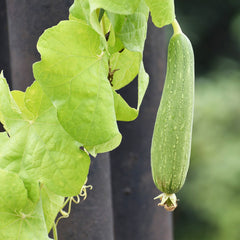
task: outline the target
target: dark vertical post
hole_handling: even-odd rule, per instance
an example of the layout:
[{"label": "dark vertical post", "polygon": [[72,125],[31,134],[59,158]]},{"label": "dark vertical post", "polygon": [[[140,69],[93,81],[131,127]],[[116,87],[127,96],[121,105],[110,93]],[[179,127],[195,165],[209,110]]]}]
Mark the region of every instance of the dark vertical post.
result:
[{"label": "dark vertical post", "polygon": [[39,37],[45,29],[56,24],[61,20],[66,19],[68,15],[68,8],[72,1],[68,0],[56,0],[52,1],[46,0],[33,0],[29,1],[23,0],[6,0],[7,7],[8,21],[9,39],[10,51],[11,67],[12,87],[13,89],[24,90],[33,82],[32,64],[40,59],[39,55],[36,48],[36,44]]},{"label": "dark vertical post", "polygon": [[[165,210],[157,206],[157,202],[152,199],[159,194],[152,180],[150,164],[150,153],[151,139],[157,110],[160,100],[166,68],[166,42],[164,39],[163,30],[156,29],[150,22],[149,26],[147,39],[144,54],[144,61],[146,69],[150,76],[150,83],[142,105],[138,119],[130,123],[120,123],[120,130],[123,135],[123,141],[119,148],[111,153],[112,184],[115,233],[115,240],[170,240],[173,238],[172,229],[172,215]],[[133,97],[137,97],[135,92],[136,86],[136,81],[132,85],[126,88],[126,94],[125,98],[129,102],[133,102]]]},{"label": "dark vertical post", "polygon": [[9,82],[10,82],[10,66],[9,62],[10,62],[9,56],[8,39],[7,20],[7,16],[5,0],[0,0],[0,71],[2,71],[3,69],[4,75]]},{"label": "dark vertical post", "polygon": [[[23,90],[33,82],[32,64],[40,59],[36,49],[36,44],[39,37],[45,29],[56,24],[61,20],[67,18],[69,5],[74,1],[62,0],[57,0],[53,1],[45,0],[33,0],[29,1],[21,0],[7,0],[7,5],[9,32],[11,63],[12,85],[13,89]],[[81,204],[76,206],[73,205],[73,210],[71,214],[70,219],[62,220],[59,224],[58,228],[59,232],[59,240],[63,239],[80,240],[78,239],[93,240],[113,240],[113,221],[112,216],[110,168],[109,161],[109,154],[103,154],[92,160],[92,165],[88,183],[93,185],[94,189],[90,192],[87,200]]]},{"label": "dark vertical post", "polygon": [[61,221],[59,224],[58,230],[59,234],[59,240],[65,240],[69,239],[74,240],[113,240],[113,218],[112,207],[111,186],[110,171],[109,152],[104,154],[100,154],[96,159],[92,159],[92,162],[88,179],[88,184],[92,184],[94,190],[88,191],[88,196],[86,200],[78,205],[73,205],[72,212],[69,219]]},{"label": "dark vertical post", "polygon": [[[8,41],[7,21],[7,17],[5,0],[0,0],[0,72],[3,71],[4,73],[4,75],[10,84],[10,72],[9,65],[10,67],[9,60]],[[0,132],[3,131],[4,131],[2,124],[0,122]]]}]

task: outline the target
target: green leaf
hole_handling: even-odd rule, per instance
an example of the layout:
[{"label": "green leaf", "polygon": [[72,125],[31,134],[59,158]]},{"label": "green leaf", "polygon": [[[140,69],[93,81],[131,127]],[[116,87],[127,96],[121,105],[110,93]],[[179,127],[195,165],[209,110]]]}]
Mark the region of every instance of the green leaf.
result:
[{"label": "green leaf", "polygon": [[[138,100],[137,109],[131,108],[125,101],[121,96],[114,91],[114,99],[116,116],[117,120],[122,121],[131,121],[135,119],[138,115],[139,110],[144,96],[148,86],[149,80],[149,76],[146,72],[144,68],[143,61],[140,62],[138,77]],[[114,75],[113,81],[112,81],[114,90],[120,88],[128,84],[129,80],[131,79],[130,75],[134,72],[131,68],[130,62],[129,65],[126,59],[126,61],[120,61],[119,60],[120,64],[126,63],[126,64],[123,68],[123,70],[125,66],[125,70],[129,67],[130,76],[126,74],[125,78],[121,79],[121,74],[119,78],[117,78],[118,76],[114,76],[120,71],[115,72]],[[112,69],[122,69],[118,66],[116,66]],[[135,67],[137,66],[136,64]]]},{"label": "green leaf", "polygon": [[0,239],[23,240],[29,239],[36,240],[49,240],[48,235],[43,215],[41,201],[39,201],[37,205],[33,205],[27,196],[27,191],[22,180],[17,174],[0,169],[0,180],[1,184],[0,193]]},{"label": "green leaf", "polygon": [[62,208],[64,200],[64,197],[59,196],[50,191],[45,185],[41,188],[41,191],[42,205],[45,219],[48,232],[50,231],[53,226],[53,224],[58,213]]},{"label": "green leaf", "polygon": [[32,120],[34,118],[33,114],[29,111],[28,110],[25,105],[24,100],[24,94],[25,96],[24,92],[15,90],[11,92],[12,95],[16,103],[17,101],[18,105],[18,106],[22,114],[22,117],[26,120]]},{"label": "green leaf", "polygon": [[145,0],[150,10],[152,18],[153,23],[158,27],[160,28],[164,26],[172,23],[175,18],[175,11],[174,4],[174,0]]},{"label": "green leaf", "polygon": [[87,23],[88,24],[90,24],[90,7],[89,0],[75,0],[73,4],[70,8],[69,10],[70,14],[70,20],[74,18],[79,19]]},{"label": "green leaf", "polygon": [[[19,108],[15,102],[10,92],[8,91],[2,91],[0,95],[0,109],[1,107],[0,116],[0,120],[3,125],[5,129],[10,135],[15,134],[18,130],[20,128],[24,127],[26,124],[26,122],[21,115],[21,112]],[[3,73],[4,72],[1,72],[0,77],[0,89],[8,89],[8,85],[4,78]],[[4,116],[2,112],[6,113],[4,114]]]},{"label": "green leaf", "polygon": [[[0,199],[0,211],[5,211],[3,210],[8,209],[10,211],[14,212],[18,210],[24,209],[26,205],[29,201],[27,195],[27,191],[21,178],[15,173],[13,173],[0,169],[0,180],[1,184],[0,193],[1,198]],[[16,199],[16,195],[17,197],[17,202]]]},{"label": "green leaf", "polygon": [[110,59],[110,63],[111,69],[112,71],[118,69],[115,73],[114,72],[112,84],[114,89],[116,90],[120,89],[128,84],[137,76],[141,59],[141,54],[137,52],[132,52],[126,49],[120,53],[118,52],[112,55]]},{"label": "green leaf", "polygon": [[129,50],[132,51],[143,52],[144,45],[146,37],[147,29],[147,24],[149,12],[148,8],[144,1],[145,0],[141,0],[138,7],[134,13],[130,15],[124,15],[114,14],[110,12],[106,12],[114,28],[115,33],[116,37],[120,39],[125,47]]},{"label": "green leaf", "polygon": [[[6,132],[0,132],[0,149],[4,149],[4,146],[3,145],[7,142],[9,138]],[[1,154],[0,156],[1,158]]]},{"label": "green leaf", "polygon": [[98,19],[98,16],[99,10],[93,9],[92,7],[92,3],[87,0],[75,0],[73,4],[70,8],[70,14],[69,19],[72,20],[79,20],[91,26],[101,37],[103,44],[104,45],[106,44],[105,37]]},{"label": "green leaf", "polygon": [[[27,89],[24,101],[27,105],[23,109],[27,109],[34,115],[34,119],[23,121],[22,115],[26,116],[26,113],[21,114],[20,109],[13,99],[9,91],[8,87],[4,78],[0,79],[0,96],[5,95],[4,103],[13,103],[8,105],[9,109],[5,108],[1,98],[0,99],[0,115],[6,119],[18,113],[18,118],[15,118],[14,121],[8,121],[6,127],[9,129],[15,129],[16,131],[8,140],[5,144],[4,149],[0,148],[0,168],[13,172],[19,173],[19,175],[26,183],[29,193],[28,193],[32,200],[36,194],[36,183],[40,182],[46,184],[50,190],[59,195],[66,196],[70,196],[77,195],[80,191],[87,177],[90,161],[89,156],[83,151],[79,149],[80,144],[69,136],[58,122],[56,110],[41,89],[37,82]],[[18,105],[22,106],[22,99]],[[25,125],[19,123],[24,121]]]},{"label": "green leaf", "polygon": [[116,117],[118,121],[132,121],[136,119],[138,115],[138,111],[135,109],[130,107],[126,102],[121,96],[121,95],[117,93],[113,90],[114,100],[115,107]]},{"label": "green leaf", "polygon": [[34,75],[57,109],[59,121],[67,132],[75,139],[81,143],[92,155],[96,155],[97,153],[109,151],[117,147],[121,141],[121,135],[118,130],[115,116],[113,96],[111,86],[107,78],[108,74],[108,60],[106,55],[102,50],[101,38],[92,28],[87,25],[77,21],[63,21],[53,28],[46,30],[44,34],[40,37],[38,44],[38,49],[42,56],[42,60],[33,66]]}]

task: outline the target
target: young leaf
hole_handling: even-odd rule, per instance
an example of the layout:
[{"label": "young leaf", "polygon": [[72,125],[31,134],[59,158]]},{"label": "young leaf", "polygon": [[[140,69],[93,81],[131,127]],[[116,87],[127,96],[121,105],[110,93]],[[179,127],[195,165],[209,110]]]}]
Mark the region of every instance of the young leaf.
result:
[{"label": "young leaf", "polygon": [[116,117],[118,121],[132,121],[136,119],[138,115],[138,111],[135,109],[130,107],[126,102],[121,96],[121,95],[117,93],[113,90],[114,100],[115,107]]},{"label": "young leaf", "polygon": [[120,39],[125,47],[129,50],[132,51],[143,52],[144,45],[146,37],[147,28],[147,24],[149,12],[148,8],[144,1],[145,0],[141,0],[138,6],[138,7],[134,13],[130,15],[124,15],[114,14],[110,12],[106,12],[114,28],[115,33],[116,37]]},{"label": "young leaf", "polygon": [[173,22],[173,21],[175,17],[174,0],[145,0],[150,10],[152,18],[153,23],[158,27],[160,28]]},{"label": "young leaf", "polygon": [[10,172],[0,169],[0,180],[1,184],[0,193],[0,239],[23,240],[29,239],[36,240],[49,240],[47,230],[45,223],[42,209],[41,200],[39,201],[37,205],[33,205],[27,196],[27,191],[21,178],[15,173]]},{"label": "young leaf", "polygon": [[121,138],[116,122],[113,97],[111,86],[107,78],[108,74],[108,60],[106,54],[101,51],[102,46],[100,37],[92,28],[87,25],[77,21],[63,21],[53,28],[46,30],[44,34],[40,37],[38,44],[38,49],[42,56],[42,60],[33,66],[34,75],[57,109],[59,121],[67,132],[75,139],[84,145],[84,146],[91,154],[96,155],[97,153],[109,151],[115,148],[120,144]]}]

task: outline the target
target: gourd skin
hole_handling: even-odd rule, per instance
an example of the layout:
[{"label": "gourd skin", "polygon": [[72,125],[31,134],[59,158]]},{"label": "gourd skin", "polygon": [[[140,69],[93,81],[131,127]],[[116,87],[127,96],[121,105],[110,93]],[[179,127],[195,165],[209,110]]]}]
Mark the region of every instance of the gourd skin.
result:
[{"label": "gourd skin", "polygon": [[187,37],[182,33],[178,33],[173,35],[169,43],[168,50],[167,71],[165,83],[160,105],[157,115],[153,135],[151,151],[151,163],[153,179],[156,186],[159,190],[167,194],[172,194],[178,192],[184,184],[189,165],[191,145],[193,115],[194,99],[194,56],[191,43]]}]

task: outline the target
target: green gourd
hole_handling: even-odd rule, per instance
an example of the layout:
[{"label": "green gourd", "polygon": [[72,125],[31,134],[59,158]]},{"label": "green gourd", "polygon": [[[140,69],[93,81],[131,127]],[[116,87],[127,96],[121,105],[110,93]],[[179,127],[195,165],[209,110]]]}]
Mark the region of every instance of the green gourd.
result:
[{"label": "green gourd", "polygon": [[175,193],[181,189],[185,181],[189,165],[191,145],[192,130],[194,101],[194,56],[191,43],[187,37],[183,34],[179,25],[175,19],[172,25],[173,25],[174,33],[170,40],[168,48],[167,71],[163,92],[159,109],[157,115],[154,130],[151,149],[151,163],[153,179],[156,186],[162,193],[154,199],[160,198],[161,201],[158,205],[164,206],[167,210],[172,211],[177,207],[177,199]]}]

